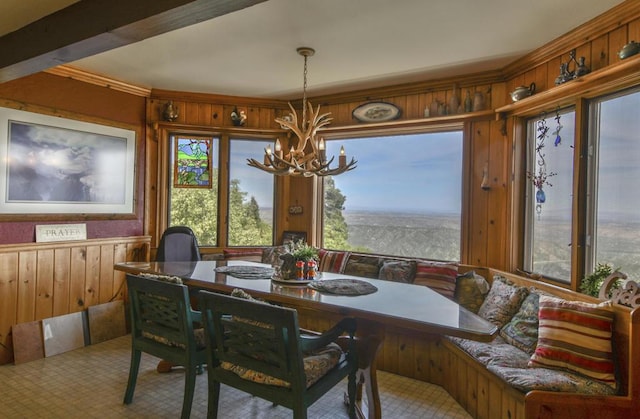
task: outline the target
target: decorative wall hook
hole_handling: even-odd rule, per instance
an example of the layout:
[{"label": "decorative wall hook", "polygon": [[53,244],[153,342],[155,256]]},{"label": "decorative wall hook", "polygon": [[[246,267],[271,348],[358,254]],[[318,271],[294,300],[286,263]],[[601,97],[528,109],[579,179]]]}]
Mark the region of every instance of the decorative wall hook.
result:
[{"label": "decorative wall hook", "polygon": [[489,178],[489,174],[488,163],[485,163],[485,165],[483,169],[483,175],[481,185],[481,189],[486,191],[490,189]]}]

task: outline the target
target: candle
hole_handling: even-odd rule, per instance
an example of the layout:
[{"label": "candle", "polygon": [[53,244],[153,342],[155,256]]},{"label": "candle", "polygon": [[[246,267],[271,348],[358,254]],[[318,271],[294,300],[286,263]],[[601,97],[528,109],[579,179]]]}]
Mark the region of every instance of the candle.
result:
[{"label": "candle", "polygon": [[283,152],[282,151],[281,144],[279,140],[280,139],[276,139],[275,146],[275,151],[278,158],[282,159]]},{"label": "candle", "polygon": [[270,166],[270,157],[272,153],[270,145],[267,145],[267,148],[265,149],[264,164],[266,166]]},{"label": "candle", "polygon": [[345,151],[343,146],[341,146],[339,157],[339,167],[345,167],[346,165],[346,156]]},{"label": "candle", "polygon": [[325,142],[323,138],[320,138],[318,146],[320,162],[321,161],[323,164],[326,160]]}]

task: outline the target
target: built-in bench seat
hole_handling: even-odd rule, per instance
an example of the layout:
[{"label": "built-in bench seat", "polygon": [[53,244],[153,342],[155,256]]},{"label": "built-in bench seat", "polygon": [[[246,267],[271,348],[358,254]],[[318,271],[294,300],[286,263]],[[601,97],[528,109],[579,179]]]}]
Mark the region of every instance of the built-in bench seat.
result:
[{"label": "built-in bench seat", "polygon": [[[514,298],[504,320],[500,322],[501,333],[490,344],[449,337],[417,335],[412,331],[390,328],[385,331],[384,342],[376,363],[378,368],[431,382],[442,386],[475,418],[607,418],[632,417],[640,408],[640,356],[633,353],[632,347],[640,348],[639,311],[617,304],[611,304],[613,330],[611,338],[615,381],[609,382],[570,370],[532,364],[532,357],[537,346],[538,335],[525,336],[520,343],[504,331],[521,308],[528,295],[535,293],[551,303],[564,302],[583,302],[592,308],[603,301],[570,290],[514,274],[485,268],[426,260],[324,250],[320,248],[320,270],[379,279],[399,281],[429,286],[491,321],[504,314],[503,305],[509,305],[508,298],[500,297],[501,304],[491,306],[485,302],[496,280],[519,289],[520,297]],[[322,322],[314,312],[305,313],[299,309],[302,326],[322,330]]]}]

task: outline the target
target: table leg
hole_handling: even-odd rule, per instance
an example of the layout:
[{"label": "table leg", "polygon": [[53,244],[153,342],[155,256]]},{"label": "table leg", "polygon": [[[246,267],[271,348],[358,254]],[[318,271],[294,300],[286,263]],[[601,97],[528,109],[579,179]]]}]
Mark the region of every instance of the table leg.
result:
[{"label": "table leg", "polygon": [[[356,343],[359,368],[356,375],[357,382],[356,405],[356,413],[362,419],[381,419],[381,407],[377,379],[377,371],[375,361],[378,352],[382,343],[382,339],[374,335],[370,335],[365,337],[357,337]],[[362,400],[363,388],[367,398],[367,405],[363,405]],[[345,405],[349,402],[347,393],[344,395]]]}]

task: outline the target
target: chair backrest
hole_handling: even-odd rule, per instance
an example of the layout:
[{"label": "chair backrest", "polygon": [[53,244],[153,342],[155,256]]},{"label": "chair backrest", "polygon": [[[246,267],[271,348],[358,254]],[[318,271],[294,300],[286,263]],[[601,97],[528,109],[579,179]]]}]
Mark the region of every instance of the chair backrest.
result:
[{"label": "chair backrest", "polygon": [[178,353],[185,350],[195,350],[195,341],[193,329],[193,321],[187,286],[128,274],[126,276],[130,307],[132,336],[135,346],[139,346],[142,351],[161,357],[167,356],[167,353]]},{"label": "chair backrest", "polygon": [[196,237],[192,230],[186,226],[171,226],[164,231],[159,244],[156,259],[156,261],[161,262],[186,261],[200,261],[201,258]]},{"label": "chair backrest", "polygon": [[[216,367],[225,362],[241,368],[264,374],[289,384],[294,393],[303,392],[306,387],[302,352],[299,343],[299,332],[297,312],[292,309],[224,295],[201,291],[199,303],[211,351],[208,360],[208,365]],[[220,374],[233,378],[233,373],[220,368],[215,368]]]}]

